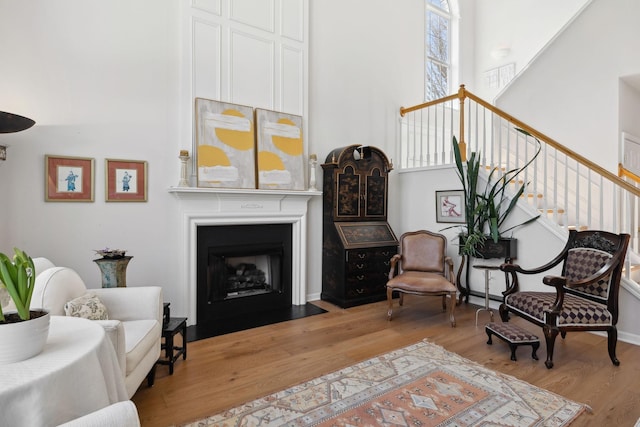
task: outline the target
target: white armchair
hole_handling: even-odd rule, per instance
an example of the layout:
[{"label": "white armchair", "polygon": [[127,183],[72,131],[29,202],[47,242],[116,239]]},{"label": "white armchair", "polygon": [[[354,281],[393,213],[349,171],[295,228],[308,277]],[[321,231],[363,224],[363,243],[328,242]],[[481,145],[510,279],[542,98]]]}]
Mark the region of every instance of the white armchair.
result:
[{"label": "white armchair", "polygon": [[[162,318],[163,304],[162,287],[128,287],[126,288],[90,289],[107,308],[109,320],[97,320],[105,329],[114,346],[123,375],[126,389],[129,397],[133,396],[146,376],[149,386],[152,386],[155,378],[155,367],[161,353]],[[31,308],[43,308],[49,310],[51,315],[65,315],[64,306],[66,302],[83,295],[88,291],[79,275],[74,270],[64,267],[50,267],[51,263],[35,257],[36,279],[31,304]],[[39,270],[39,265],[44,266],[45,270]]]}]

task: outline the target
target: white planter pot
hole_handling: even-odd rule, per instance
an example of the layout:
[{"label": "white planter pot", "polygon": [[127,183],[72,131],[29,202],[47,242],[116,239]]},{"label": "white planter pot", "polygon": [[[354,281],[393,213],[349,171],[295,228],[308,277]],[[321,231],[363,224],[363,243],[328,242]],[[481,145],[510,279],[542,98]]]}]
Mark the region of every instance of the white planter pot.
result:
[{"label": "white planter pot", "polygon": [[49,330],[50,314],[46,312],[46,315],[28,320],[15,323],[0,324],[0,364],[5,364],[17,362],[25,360],[35,356],[42,352],[47,340]]}]

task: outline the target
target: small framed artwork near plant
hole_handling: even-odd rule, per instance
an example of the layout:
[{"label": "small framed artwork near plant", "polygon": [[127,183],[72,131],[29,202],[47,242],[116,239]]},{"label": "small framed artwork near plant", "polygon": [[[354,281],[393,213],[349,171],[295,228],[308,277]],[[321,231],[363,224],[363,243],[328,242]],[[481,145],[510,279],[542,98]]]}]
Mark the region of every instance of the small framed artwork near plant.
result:
[{"label": "small framed artwork near plant", "polygon": [[45,201],[50,202],[94,202],[94,158],[49,155],[45,155]]},{"label": "small framed artwork near plant", "polygon": [[106,175],[106,179],[105,198],[107,202],[147,202],[147,161],[129,160],[106,159],[105,167]]},{"label": "small framed artwork near plant", "polygon": [[464,199],[465,195],[464,190],[452,190],[450,191],[436,191],[436,221],[439,223],[460,223],[464,224],[466,222],[465,201]]}]

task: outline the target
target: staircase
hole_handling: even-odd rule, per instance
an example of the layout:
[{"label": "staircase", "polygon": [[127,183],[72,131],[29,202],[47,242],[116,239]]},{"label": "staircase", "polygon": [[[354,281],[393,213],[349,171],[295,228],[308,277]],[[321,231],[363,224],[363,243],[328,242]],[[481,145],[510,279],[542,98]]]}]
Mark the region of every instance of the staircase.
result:
[{"label": "staircase", "polygon": [[[455,164],[452,146],[454,135],[458,139],[462,154],[478,152],[487,170],[498,168],[501,172],[524,166],[534,157],[540,142],[541,152],[520,177],[528,186],[521,200],[533,215],[541,214],[537,221],[543,221],[559,230],[578,229],[600,229],[618,233],[630,233],[631,239],[624,276],[636,295],[640,295],[640,244],[639,237],[640,191],[638,177],[621,167],[618,176],[606,170],[496,107],[467,91],[463,84],[457,93],[444,98],[400,110],[400,169],[425,168]],[[525,130],[530,136],[516,130]]]}]

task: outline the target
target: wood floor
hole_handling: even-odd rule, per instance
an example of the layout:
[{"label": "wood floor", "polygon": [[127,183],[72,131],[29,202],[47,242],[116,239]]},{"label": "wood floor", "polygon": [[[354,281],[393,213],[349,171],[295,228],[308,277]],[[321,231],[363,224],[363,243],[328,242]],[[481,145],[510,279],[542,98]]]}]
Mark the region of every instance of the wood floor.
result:
[{"label": "wood floor", "polygon": [[[133,398],[138,408],[143,427],[179,425],[217,413],[226,409],[403,346],[426,339],[494,370],[508,374],[576,401],[590,405],[594,412],[582,415],[572,426],[632,426],[640,416],[640,347],[622,342],[618,343],[617,354],[622,365],[614,367],[608,356],[606,338],[589,333],[570,333],[564,341],[558,336],[554,357],[555,367],[549,371],[544,365],[546,349],[543,341],[538,352],[540,361],[532,360],[529,346],[517,348],[518,362],[511,361],[509,346],[496,338],[490,347],[483,326],[475,327],[475,305],[463,304],[456,308],[457,328],[451,328],[446,316],[441,310],[439,298],[406,296],[404,308],[396,308],[392,322],[386,321],[386,301],[343,310],[320,300],[314,303],[329,311],[323,314],[188,343],[188,360],[179,360],[171,377],[166,366],[158,366],[156,382],[152,388],[142,385]],[[514,317],[513,322],[542,337],[541,329]],[[479,325],[489,322],[489,314],[481,311]],[[500,321],[496,311],[495,320]]]}]

